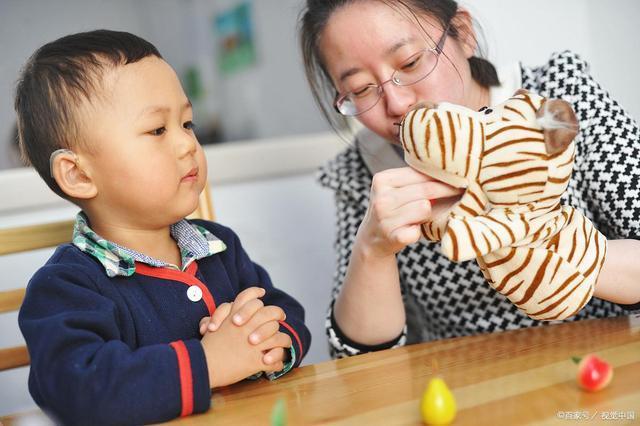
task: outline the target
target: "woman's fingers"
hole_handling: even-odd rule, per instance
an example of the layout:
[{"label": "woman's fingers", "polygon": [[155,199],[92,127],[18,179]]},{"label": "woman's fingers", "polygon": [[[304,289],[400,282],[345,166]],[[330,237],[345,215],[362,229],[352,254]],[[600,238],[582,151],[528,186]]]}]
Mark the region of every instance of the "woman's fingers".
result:
[{"label": "woman's fingers", "polygon": [[464,188],[457,188],[438,181],[433,181],[426,183],[422,184],[422,193],[420,194],[431,200],[456,196],[463,194],[465,190]]},{"label": "woman's fingers", "polygon": [[464,189],[455,188],[441,182],[431,180],[425,182],[413,183],[400,187],[392,187],[392,186],[375,189],[372,188],[371,201],[370,200],[371,208],[376,217],[380,220],[397,215],[397,210],[402,208],[406,205],[421,200],[433,200],[457,196],[463,193]]},{"label": "woman's fingers", "polygon": [[358,233],[360,242],[378,256],[387,256],[396,253],[407,245],[418,241],[421,236],[420,224],[432,219],[433,213],[432,202],[442,199],[454,200],[463,193],[464,189],[455,188],[420,173],[408,167],[385,170],[374,175],[371,190],[369,207]]},{"label": "woman's fingers", "polygon": [[434,179],[421,173],[420,173],[409,167],[401,167],[403,168],[388,169],[377,173],[373,176],[372,187],[376,188],[393,187],[397,188],[409,185],[433,181]]},{"label": "woman's fingers", "polygon": [[390,235],[390,239],[396,244],[402,247],[415,243],[421,238],[422,234],[420,225],[417,224],[413,225],[409,225],[398,228],[393,231]]},{"label": "woman's fingers", "polygon": [[427,200],[417,200],[406,204],[403,206],[395,210],[395,214],[380,221],[380,226],[385,234],[389,235],[398,228],[410,225],[420,224],[431,218],[431,203]]}]

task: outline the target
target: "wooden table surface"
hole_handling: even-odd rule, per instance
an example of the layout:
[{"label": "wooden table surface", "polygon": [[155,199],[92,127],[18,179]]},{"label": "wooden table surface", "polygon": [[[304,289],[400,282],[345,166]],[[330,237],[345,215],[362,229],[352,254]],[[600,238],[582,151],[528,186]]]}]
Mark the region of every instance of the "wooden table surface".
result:
[{"label": "wooden table surface", "polygon": [[[421,425],[419,401],[429,379],[434,377],[433,366],[437,362],[438,373],[450,387],[457,401],[458,413],[454,423],[463,425],[578,424],[640,424],[640,315],[626,317],[583,321],[425,343],[302,367],[275,381],[243,382],[214,392],[211,409],[207,413],[179,419],[171,423],[178,425],[268,425],[274,404],[281,398],[285,401],[288,425],[327,424],[350,425]],[[614,366],[614,377],[609,386],[599,392],[591,393],[581,390],[576,383],[577,366],[569,358],[595,352]],[[7,426],[20,419],[20,415],[2,419]]]}]

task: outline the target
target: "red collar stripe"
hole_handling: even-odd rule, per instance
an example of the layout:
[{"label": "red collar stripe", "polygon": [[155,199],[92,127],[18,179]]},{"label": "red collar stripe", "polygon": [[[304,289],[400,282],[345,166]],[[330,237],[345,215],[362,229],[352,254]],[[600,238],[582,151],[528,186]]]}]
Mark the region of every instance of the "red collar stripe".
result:
[{"label": "red collar stripe", "polygon": [[153,267],[143,263],[136,262],[136,273],[157,278],[177,281],[189,286],[194,285],[200,288],[202,292],[202,298],[206,305],[210,315],[212,315],[216,308],[215,300],[206,285],[199,280],[195,275],[197,271],[197,264],[194,260],[187,268],[185,272],[167,268],[159,267]]}]

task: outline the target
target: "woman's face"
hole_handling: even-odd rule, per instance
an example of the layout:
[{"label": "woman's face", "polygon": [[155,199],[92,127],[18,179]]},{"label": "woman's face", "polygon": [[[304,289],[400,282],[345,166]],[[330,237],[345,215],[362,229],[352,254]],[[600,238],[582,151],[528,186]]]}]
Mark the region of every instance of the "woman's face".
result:
[{"label": "woman's face", "polygon": [[[320,38],[320,49],[324,62],[336,89],[340,95],[359,89],[368,84],[378,84],[389,80],[394,71],[405,66],[411,56],[425,48],[433,48],[444,32],[435,19],[428,17],[419,18],[424,32],[408,12],[403,13],[378,1],[359,1],[336,10],[330,18]],[[488,96],[485,92],[471,77],[467,58],[473,55],[475,44],[466,44],[448,35],[437,66],[427,78],[409,86],[396,86],[390,81],[383,86],[383,96],[373,108],[357,116],[360,122],[376,133],[392,142],[398,143],[398,124],[406,112],[419,102],[437,103],[445,101],[463,105],[476,109],[484,105]]]}]

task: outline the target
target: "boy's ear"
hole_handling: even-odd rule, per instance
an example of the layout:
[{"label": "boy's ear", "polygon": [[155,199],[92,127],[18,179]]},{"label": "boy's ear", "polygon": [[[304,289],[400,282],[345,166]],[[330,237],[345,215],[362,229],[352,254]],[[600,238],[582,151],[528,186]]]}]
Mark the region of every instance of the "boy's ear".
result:
[{"label": "boy's ear", "polygon": [[97,195],[97,188],[90,176],[81,166],[78,155],[72,151],[64,150],[63,152],[57,153],[51,161],[51,173],[56,182],[63,192],[72,198],[83,200],[90,199]]},{"label": "boy's ear", "polygon": [[460,8],[452,20],[451,25],[455,27],[458,35],[458,40],[465,56],[468,59],[474,56],[477,46],[477,41],[473,25],[473,20],[471,15],[465,8]]}]

